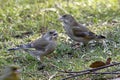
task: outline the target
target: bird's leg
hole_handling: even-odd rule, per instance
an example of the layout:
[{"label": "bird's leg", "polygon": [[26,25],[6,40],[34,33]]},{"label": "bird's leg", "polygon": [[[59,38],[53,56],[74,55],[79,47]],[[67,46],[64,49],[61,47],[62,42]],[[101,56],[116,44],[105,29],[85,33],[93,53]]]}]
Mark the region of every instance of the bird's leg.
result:
[{"label": "bird's leg", "polygon": [[74,43],[70,46],[74,49],[77,49],[82,48],[86,46],[86,44],[84,44],[81,42],[76,42]]},{"label": "bird's leg", "polygon": [[72,48],[75,49],[79,48],[80,47],[80,43],[78,42],[73,42],[71,45]]},{"label": "bird's leg", "polygon": [[40,56],[36,56],[36,57],[40,64],[43,64],[43,57]]},{"label": "bird's leg", "polygon": [[39,56],[36,56],[37,60],[41,62],[41,60]]},{"label": "bird's leg", "polygon": [[37,56],[37,58],[40,62],[38,69],[41,70],[45,68],[46,64],[44,63],[43,62],[43,56]]}]

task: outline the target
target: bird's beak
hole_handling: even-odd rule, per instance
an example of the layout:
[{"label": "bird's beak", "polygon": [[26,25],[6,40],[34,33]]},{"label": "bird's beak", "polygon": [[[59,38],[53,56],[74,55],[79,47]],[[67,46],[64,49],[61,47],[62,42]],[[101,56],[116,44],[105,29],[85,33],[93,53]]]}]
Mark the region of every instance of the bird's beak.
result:
[{"label": "bird's beak", "polygon": [[61,15],[58,19],[59,21],[63,21],[63,19]]},{"label": "bird's beak", "polygon": [[21,69],[17,69],[15,72],[15,73],[19,73],[23,71]]},{"label": "bird's beak", "polygon": [[58,33],[56,31],[53,35],[53,39],[57,39],[58,35]]}]

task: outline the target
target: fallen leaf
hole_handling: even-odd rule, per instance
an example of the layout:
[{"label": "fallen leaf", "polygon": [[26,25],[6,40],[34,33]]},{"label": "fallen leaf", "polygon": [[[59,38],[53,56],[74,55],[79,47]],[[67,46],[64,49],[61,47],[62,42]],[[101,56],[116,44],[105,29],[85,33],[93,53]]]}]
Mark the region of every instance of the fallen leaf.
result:
[{"label": "fallen leaf", "polygon": [[89,67],[91,68],[95,68],[103,66],[110,64],[112,59],[111,58],[107,58],[106,62],[100,61],[96,61],[92,63]]}]

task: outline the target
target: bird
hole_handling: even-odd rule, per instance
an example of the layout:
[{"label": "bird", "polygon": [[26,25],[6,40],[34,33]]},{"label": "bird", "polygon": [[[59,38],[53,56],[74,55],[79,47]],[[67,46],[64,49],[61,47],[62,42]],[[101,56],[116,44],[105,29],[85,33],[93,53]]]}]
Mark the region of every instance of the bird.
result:
[{"label": "bird", "polygon": [[33,41],[29,43],[20,45],[17,47],[8,49],[8,51],[17,50],[23,49],[26,53],[27,52],[32,56],[37,58],[37,61],[38,59],[41,63],[43,61],[43,57],[48,55],[54,51],[57,46],[57,40],[58,34],[56,30],[51,30],[42,35],[42,37]]},{"label": "bird", "polygon": [[3,73],[0,77],[0,80],[20,80],[20,73],[21,71],[19,66],[15,65],[11,65],[6,68],[5,69]]},{"label": "bird", "polygon": [[69,14],[65,14],[61,16],[60,16],[58,20],[61,21],[62,24],[66,33],[72,40],[77,42],[81,42],[85,44],[86,44],[90,41],[92,40],[96,40],[105,39],[106,37],[102,35],[96,35],[95,33],[91,31],[85,26],[77,22],[73,16]]}]

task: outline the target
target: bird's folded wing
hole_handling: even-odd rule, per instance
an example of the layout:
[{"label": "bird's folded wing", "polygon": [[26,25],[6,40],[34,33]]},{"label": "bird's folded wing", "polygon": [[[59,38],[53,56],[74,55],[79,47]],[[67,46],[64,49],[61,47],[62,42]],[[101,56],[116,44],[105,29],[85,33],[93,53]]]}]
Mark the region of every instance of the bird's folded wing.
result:
[{"label": "bird's folded wing", "polygon": [[50,53],[54,51],[56,47],[56,43],[53,41],[49,42],[49,45],[47,45],[45,51],[47,52],[45,53]]},{"label": "bird's folded wing", "polygon": [[73,35],[75,35],[77,37],[82,37],[88,39],[94,39],[96,37],[95,33],[88,31],[89,32],[85,32],[81,30],[76,28],[76,30],[74,27],[73,31]]},{"label": "bird's folded wing", "polygon": [[30,55],[35,56],[37,56],[35,57],[42,55],[40,54],[44,54],[44,51],[36,50],[24,49],[24,51],[28,52]]},{"label": "bird's folded wing", "polygon": [[31,43],[32,45],[32,47],[36,48],[38,50],[45,49],[45,47],[50,43],[46,40],[41,38],[42,39],[38,39],[36,40]]}]

